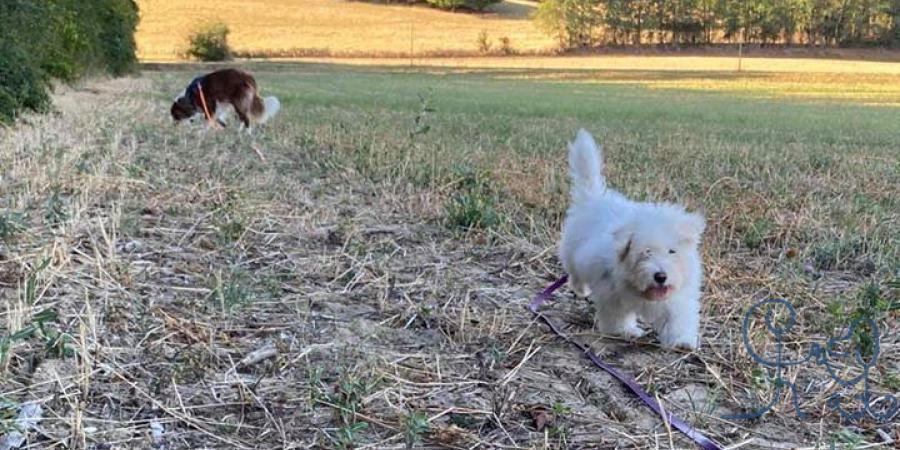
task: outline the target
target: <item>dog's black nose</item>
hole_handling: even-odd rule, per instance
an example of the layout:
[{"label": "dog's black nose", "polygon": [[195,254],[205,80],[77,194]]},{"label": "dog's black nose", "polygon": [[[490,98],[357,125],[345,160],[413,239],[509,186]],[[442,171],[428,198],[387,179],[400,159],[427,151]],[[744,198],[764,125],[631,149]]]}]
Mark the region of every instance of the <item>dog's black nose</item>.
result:
[{"label": "dog's black nose", "polygon": [[653,277],[656,282],[661,285],[662,285],[666,282],[667,278],[667,276],[665,272],[656,272]]}]

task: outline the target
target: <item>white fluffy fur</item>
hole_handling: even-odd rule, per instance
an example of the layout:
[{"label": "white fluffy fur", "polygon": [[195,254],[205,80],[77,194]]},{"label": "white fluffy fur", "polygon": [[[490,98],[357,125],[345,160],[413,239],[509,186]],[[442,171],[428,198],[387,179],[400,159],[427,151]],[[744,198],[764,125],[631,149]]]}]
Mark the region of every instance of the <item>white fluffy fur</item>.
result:
[{"label": "white fluffy fur", "polygon": [[638,319],[654,328],[664,346],[696,349],[699,343],[699,303],[702,279],[702,267],[698,247],[706,223],[700,214],[686,212],[682,206],[671,204],[636,202],[607,187],[603,171],[602,150],[587,131],[580,129],[574,142],[569,145],[570,174],[572,179],[571,202],[563,227],[560,257],[573,289],[578,295],[590,296],[595,308],[595,326],[600,332],[635,337],[643,335],[644,331],[638,323]]},{"label": "white fluffy fur", "polygon": [[275,97],[273,96],[263,97],[263,102],[265,107],[265,111],[262,116],[258,119],[258,123],[262,124],[269,120],[279,112],[280,108],[280,101]]}]

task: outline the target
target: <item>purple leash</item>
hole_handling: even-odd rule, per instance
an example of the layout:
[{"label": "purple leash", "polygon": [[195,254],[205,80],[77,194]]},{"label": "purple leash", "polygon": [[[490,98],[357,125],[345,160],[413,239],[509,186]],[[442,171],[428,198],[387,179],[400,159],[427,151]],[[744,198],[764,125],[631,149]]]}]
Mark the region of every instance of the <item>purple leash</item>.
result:
[{"label": "purple leash", "polygon": [[[663,416],[663,411],[656,399],[652,397],[633,379],[614,367],[605,363],[586,345],[571,339],[565,334],[550,320],[539,312],[540,307],[548,300],[552,298],[552,294],[567,282],[569,275],[564,275],[535,296],[528,307],[531,312],[549,326],[556,335],[579,349],[598,367],[606,371],[624,384],[658,415]],[[668,422],[678,430],[694,441],[705,450],[721,450],[721,447],[712,440],[670,412],[665,411]]]}]

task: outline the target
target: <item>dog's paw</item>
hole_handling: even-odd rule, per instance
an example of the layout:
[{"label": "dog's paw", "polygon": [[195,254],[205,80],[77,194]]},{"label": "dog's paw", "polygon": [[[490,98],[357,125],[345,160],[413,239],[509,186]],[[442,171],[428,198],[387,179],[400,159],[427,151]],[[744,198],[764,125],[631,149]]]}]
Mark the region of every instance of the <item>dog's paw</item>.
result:
[{"label": "dog's paw", "polygon": [[660,334],[660,340],[664,347],[675,349],[690,350],[697,350],[699,341],[697,336],[692,334],[683,334],[665,333]]},{"label": "dog's paw", "polygon": [[589,286],[585,283],[586,284],[573,284],[572,289],[576,296],[583,298],[588,298],[592,292]]},{"label": "dog's paw", "polygon": [[642,337],[648,332],[643,328],[636,322],[633,322],[623,327],[619,334],[626,337],[634,339]]},{"label": "dog's paw", "polygon": [[607,324],[604,325],[601,321],[596,321],[595,329],[599,332],[605,334],[619,336],[632,339],[643,337],[648,332],[638,324],[636,320],[626,321],[628,322],[618,323],[613,325]]}]

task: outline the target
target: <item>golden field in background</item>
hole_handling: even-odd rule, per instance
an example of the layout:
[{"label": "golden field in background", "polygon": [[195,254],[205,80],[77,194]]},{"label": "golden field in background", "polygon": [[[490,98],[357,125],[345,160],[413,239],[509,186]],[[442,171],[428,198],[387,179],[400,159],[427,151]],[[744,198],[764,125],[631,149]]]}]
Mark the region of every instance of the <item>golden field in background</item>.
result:
[{"label": "golden field in background", "polygon": [[188,2],[161,0],[136,0],[142,14],[137,33],[139,57],[143,60],[165,61],[178,59],[190,31],[204,21],[217,20],[226,23],[232,29],[228,40],[237,52],[329,51],[334,54],[367,54],[371,55],[405,53],[409,51],[411,37],[415,53],[454,52],[478,52],[478,35],[485,29],[496,47],[500,37],[508,37],[513,49],[520,51],[548,51],[554,48],[556,42],[536,28],[530,17],[537,2],[522,0],[507,1],[491,7],[483,14],[448,12],[421,6],[387,5],[335,0],[196,0]]}]

